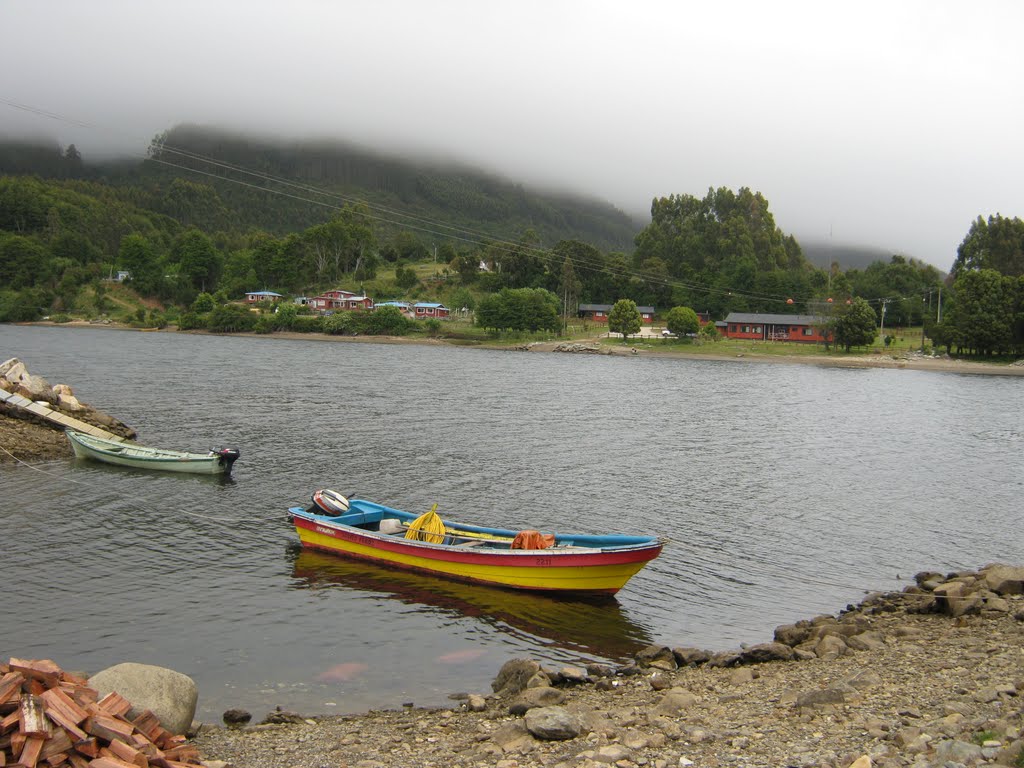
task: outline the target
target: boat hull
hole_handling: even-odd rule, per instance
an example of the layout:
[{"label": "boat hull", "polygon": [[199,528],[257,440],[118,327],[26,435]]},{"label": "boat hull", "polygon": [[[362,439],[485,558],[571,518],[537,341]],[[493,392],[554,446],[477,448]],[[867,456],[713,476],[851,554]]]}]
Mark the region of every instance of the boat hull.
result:
[{"label": "boat hull", "polygon": [[216,454],[207,455],[161,450],[83,435],[67,430],[66,432],[76,457],[94,460],[109,464],[139,469],[207,475],[230,474],[234,460],[226,461]]},{"label": "boat hull", "polygon": [[367,560],[389,566],[429,573],[459,580],[516,589],[562,593],[616,594],[633,575],[661,553],[662,543],[656,539],[632,546],[597,548],[575,547],[534,550],[485,551],[475,548],[462,548],[398,538],[330,521],[294,507],[291,511],[300,542],[306,547],[347,557]]}]

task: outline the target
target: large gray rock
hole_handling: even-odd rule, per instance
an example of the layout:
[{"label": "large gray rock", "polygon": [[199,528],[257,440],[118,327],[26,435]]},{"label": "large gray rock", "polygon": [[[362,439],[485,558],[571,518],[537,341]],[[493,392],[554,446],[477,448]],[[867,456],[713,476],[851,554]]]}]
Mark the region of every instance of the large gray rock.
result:
[{"label": "large gray rock", "polygon": [[665,646],[651,645],[634,654],[637,662],[640,666],[653,666],[671,671],[677,668],[676,658],[671,648]]},{"label": "large gray rock", "polygon": [[12,382],[18,381],[27,371],[23,363],[17,358],[11,358],[0,364],[0,375]]},{"label": "large gray rock", "polygon": [[509,707],[510,715],[522,715],[532,709],[559,705],[565,702],[565,694],[559,690],[551,687],[536,687],[526,689],[519,694]]},{"label": "large gray rock", "polygon": [[741,663],[760,663],[772,661],[791,661],[794,657],[794,651],[789,645],[779,642],[771,642],[754,645],[744,650],[741,655],[742,658]]},{"label": "large gray rock", "polygon": [[1000,595],[1024,593],[1024,567],[1013,567],[1001,565],[996,565],[985,570],[984,577],[987,588]]},{"label": "large gray rock", "polygon": [[712,656],[711,651],[690,647],[673,648],[673,653],[678,666],[695,666],[706,663]]},{"label": "large gray rock", "polygon": [[975,592],[963,581],[950,581],[936,588],[934,592],[936,603],[940,610],[949,615],[955,617],[978,612],[982,604],[982,597]]},{"label": "large gray rock", "polygon": [[849,649],[846,643],[841,636],[833,634],[828,634],[821,638],[815,647],[815,653],[820,658],[834,658],[846,654]]},{"label": "large gray rock", "polygon": [[578,716],[561,707],[553,706],[533,709],[528,712],[525,717],[525,724],[528,731],[536,738],[544,740],[566,740],[575,738],[582,732],[583,724]]},{"label": "large gray rock", "polygon": [[886,642],[884,636],[879,632],[875,630],[871,630],[849,637],[846,641],[848,646],[855,650],[863,651],[880,650],[886,648]]},{"label": "large gray rock", "polygon": [[795,624],[781,625],[775,628],[774,633],[774,638],[776,642],[783,643],[789,646],[794,647],[803,643],[811,636],[811,628],[805,623],[801,624]]},{"label": "large gray rock", "polygon": [[514,695],[527,688],[529,682],[541,669],[540,664],[534,660],[526,659],[514,659],[505,663],[501,668],[497,676],[491,685],[493,691],[502,696]]},{"label": "large gray rock", "polygon": [[163,728],[177,735],[185,734],[194,718],[198,697],[198,690],[193,680],[185,675],[166,668],[136,663],[128,662],[110,667],[89,678],[88,685],[98,691],[101,697],[116,691],[133,705],[128,715],[130,719],[148,709],[159,719]]}]

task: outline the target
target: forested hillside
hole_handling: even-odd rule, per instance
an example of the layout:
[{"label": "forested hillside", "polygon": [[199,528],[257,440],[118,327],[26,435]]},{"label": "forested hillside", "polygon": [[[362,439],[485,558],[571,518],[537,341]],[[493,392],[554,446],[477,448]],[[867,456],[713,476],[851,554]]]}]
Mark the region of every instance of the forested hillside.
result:
[{"label": "forested hillside", "polygon": [[507,241],[530,229],[546,247],[564,239],[580,239],[605,250],[631,250],[634,236],[642,225],[611,205],[594,199],[537,191],[476,169],[385,155],[340,142],[290,142],[249,137],[197,126],[179,126],[153,139],[148,160],[91,162],[74,148],[8,142],[0,145],[0,174],[35,174],[45,177],[95,180],[129,190],[128,200],[141,207],[173,216],[185,224],[209,230],[264,231],[283,236],[327,221],[347,202],[365,202],[375,209],[379,231],[390,235],[404,228],[423,232],[423,240],[439,243],[456,230],[467,230]]}]

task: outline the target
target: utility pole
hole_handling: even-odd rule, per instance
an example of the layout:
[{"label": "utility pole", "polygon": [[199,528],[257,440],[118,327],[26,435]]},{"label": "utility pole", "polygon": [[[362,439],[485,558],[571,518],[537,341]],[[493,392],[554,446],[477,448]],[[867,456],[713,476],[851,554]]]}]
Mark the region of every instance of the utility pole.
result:
[{"label": "utility pole", "polygon": [[884,321],[887,305],[890,299],[881,299],[881,318],[880,335],[880,339],[884,347]]},{"label": "utility pole", "polygon": [[927,302],[927,313],[923,312],[922,315],[921,339],[920,350],[923,354],[925,341],[925,327],[926,319],[931,317],[931,297],[933,289],[929,287],[927,294],[927,298],[922,298],[922,303]]},{"label": "utility pole", "polygon": [[942,323],[942,304],[941,297],[942,291],[941,286],[938,290],[938,306],[937,323]]}]

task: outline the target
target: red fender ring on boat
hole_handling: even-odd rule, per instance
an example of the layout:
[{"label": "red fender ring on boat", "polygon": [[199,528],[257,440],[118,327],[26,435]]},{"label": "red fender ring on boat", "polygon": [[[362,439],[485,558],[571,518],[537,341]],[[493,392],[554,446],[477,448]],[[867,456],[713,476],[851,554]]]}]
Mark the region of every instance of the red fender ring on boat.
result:
[{"label": "red fender ring on boat", "polygon": [[341,515],[347,513],[350,507],[348,499],[338,492],[328,489],[322,489],[313,493],[312,500],[316,506],[333,516]]}]

